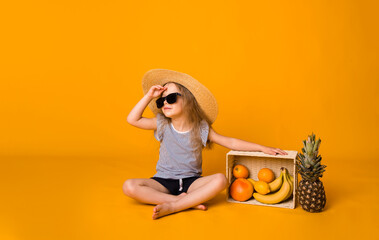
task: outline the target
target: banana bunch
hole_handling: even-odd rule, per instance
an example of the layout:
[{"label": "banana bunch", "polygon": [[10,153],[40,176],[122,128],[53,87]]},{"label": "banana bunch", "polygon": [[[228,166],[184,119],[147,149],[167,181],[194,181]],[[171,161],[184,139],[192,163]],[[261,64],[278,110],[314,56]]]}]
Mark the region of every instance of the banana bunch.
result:
[{"label": "banana bunch", "polygon": [[259,193],[253,193],[253,197],[258,201],[262,203],[269,204],[274,204],[279,203],[286,200],[292,195],[293,189],[293,177],[289,174],[287,169],[282,167],[280,176],[276,179],[273,182],[269,183],[270,191],[272,193],[264,195]]}]

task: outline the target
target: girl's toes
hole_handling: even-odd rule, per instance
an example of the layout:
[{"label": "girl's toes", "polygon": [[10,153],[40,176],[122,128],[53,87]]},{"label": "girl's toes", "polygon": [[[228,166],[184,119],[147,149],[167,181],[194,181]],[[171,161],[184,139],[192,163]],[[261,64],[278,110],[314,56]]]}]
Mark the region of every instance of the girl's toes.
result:
[{"label": "girl's toes", "polygon": [[159,216],[160,205],[156,205],[158,206],[154,207],[153,212],[152,219],[157,219]]},{"label": "girl's toes", "polygon": [[199,206],[198,204],[198,209],[203,210],[207,210],[207,207],[205,205],[201,204]]},{"label": "girl's toes", "polygon": [[155,213],[159,213],[160,207],[160,205],[158,205],[154,207],[153,211],[154,215]]},{"label": "girl's toes", "polygon": [[207,207],[205,205],[201,204],[198,205],[192,208],[195,208],[193,209],[203,210],[207,210]]}]

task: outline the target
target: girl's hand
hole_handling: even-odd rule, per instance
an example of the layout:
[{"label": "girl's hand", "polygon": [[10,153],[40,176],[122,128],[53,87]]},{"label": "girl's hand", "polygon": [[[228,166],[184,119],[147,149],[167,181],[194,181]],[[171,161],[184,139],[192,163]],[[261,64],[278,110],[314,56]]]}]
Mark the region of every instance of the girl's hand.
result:
[{"label": "girl's hand", "polygon": [[159,85],[155,85],[151,87],[146,95],[151,98],[154,98],[160,96],[164,90],[165,91],[167,88],[168,87],[163,87]]},{"label": "girl's hand", "polygon": [[278,148],[266,147],[265,145],[261,151],[264,153],[272,155],[276,155],[278,154],[283,155],[287,155],[289,154],[284,151]]}]

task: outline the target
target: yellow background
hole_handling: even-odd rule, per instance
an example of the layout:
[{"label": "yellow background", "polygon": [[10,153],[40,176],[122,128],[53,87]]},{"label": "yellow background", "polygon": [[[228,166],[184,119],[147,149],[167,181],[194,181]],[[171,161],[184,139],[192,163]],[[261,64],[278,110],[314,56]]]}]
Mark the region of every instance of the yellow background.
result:
[{"label": "yellow background", "polygon": [[[0,57],[0,164],[0,239],[153,239],[215,239],[262,239],[337,238],[354,239],[378,236],[378,169],[379,71],[378,3],[374,1],[164,1],[10,1],[2,3],[0,9],[1,34]],[[205,212],[192,210],[172,215],[155,221],[151,220],[153,206],[141,204],[123,195],[121,188],[127,178],[148,178],[154,174],[159,145],[150,131],[134,128],[126,123],[127,114],[142,97],[141,78],[146,71],[155,68],[165,68],[188,73],[200,81],[214,93],[219,105],[219,114],[213,128],[221,134],[287,150],[301,150],[303,139],[313,132],[322,139],[320,151],[327,169],[323,178],[327,197],[325,212],[314,214],[307,213],[298,206],[295,210],[227,203],[224,191],[208,203],[209,210]],[[212,151],[203,151],[203,175],[225,172],[225,155],[230,150],[216,145]],[[148,109],[143,115],[151,117],[152,113]]]}]

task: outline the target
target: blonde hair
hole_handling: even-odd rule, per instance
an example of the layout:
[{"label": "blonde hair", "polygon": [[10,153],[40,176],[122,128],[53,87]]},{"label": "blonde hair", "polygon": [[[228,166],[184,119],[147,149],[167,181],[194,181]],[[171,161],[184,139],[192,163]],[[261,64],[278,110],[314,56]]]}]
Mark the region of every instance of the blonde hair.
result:
[{"label": "blonde hair", "polygon": [[[168,82],[162,85],[164,86],[169,83],[175,84],[178,89],[182,94],[183,102],[182,108],[189,123],[192,127],[191,134],[191,142],[193,143],[193,147],[196,149],[199,147],[204,148],[200,134],[200,129],[201,121],[204,120],[206,121],[209,127],[209,131],[213,128],[210,121],[204,112],[201,108],[193,94],[184,86],[178,83],[174,82]],[[213,147],[213,143],[207,139],[205,148],[210,149]],[[169,118],[165,117],[166,121],[162,124],[167,124],[171,121]]]}]

